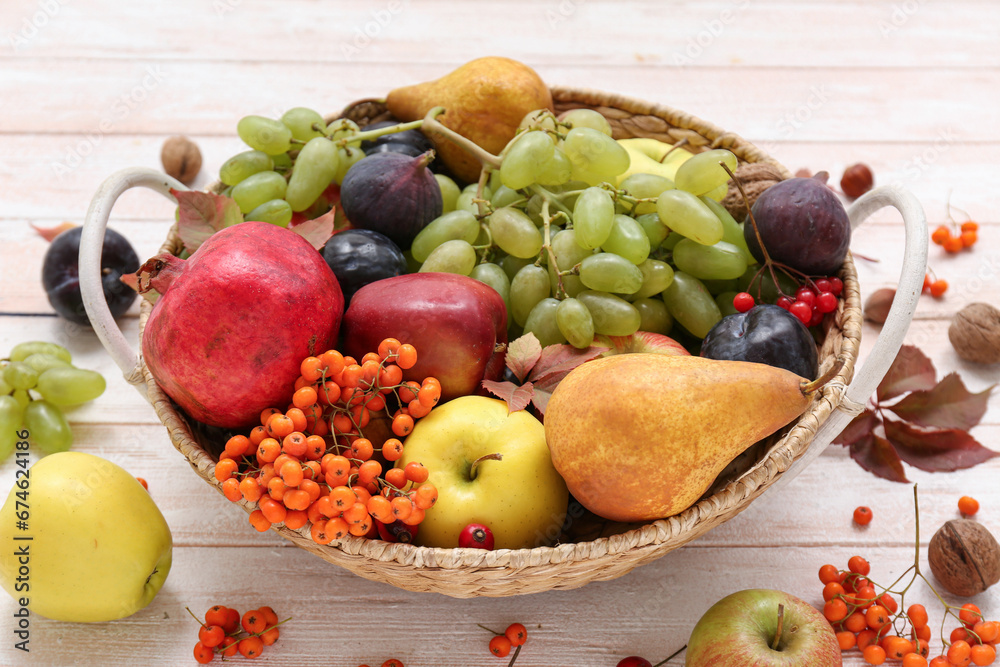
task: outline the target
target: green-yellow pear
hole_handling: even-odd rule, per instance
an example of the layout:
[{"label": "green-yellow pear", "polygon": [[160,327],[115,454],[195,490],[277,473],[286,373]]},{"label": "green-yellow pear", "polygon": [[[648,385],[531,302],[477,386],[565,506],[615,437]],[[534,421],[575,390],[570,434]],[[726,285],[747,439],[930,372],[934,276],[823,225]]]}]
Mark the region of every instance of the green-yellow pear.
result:
[{"label": "green-yellow pear", "polygon": [[[553,109],[551,94],[547,86],[533,69],[518,61],[501,57],[484,57],[469,62],[436,80],[398,88],[390,92],[386,100],[388,110],[400,121],[411,121],[423,118],[431,108],[442,106],[447,111],[437,119],[447,127],[472,141],[490,153],[498,154],[514,136],[521,121],[528,112],[541,109]],[[462,148],[448,140],[430,133],[440,158],[456,177],[467,183],[476,182],[482,165]]]},{"label": "green-yellow pear", "polygon": [[558,537],[569,505],[566,485],[552,466],[541,422],[523,410],[509,413],[505,401],[481,396],[463,396],[444,403],[419,420],[405,442],[403,457],[395,465],[401,467],[412,461],[422,462],[430,472],[428,480],[438,489],[438,499],[419,526],[415,542],[419,545],[450,548],[458,546],[459,533],[471,522],[486,525],[493,532],[496,548],[529,548],[550,544]]},{"label": "green-yellow pear", "polygon": [[696,502],[730,461],[755,442],[788,424],[808,408],[814,386],[790,371],[758,363],[706,359],[694,356],[641,353],[611,356],[587,362],[572,370],[554,390],[545,413],[545,434],[554,465],[565,480],[571,494],[592,512],[608,519],[625,522],[655,520],[677,514]]},{"label": "green-yellow pear", "polygon": [[102,622],[126,617],[147,606],[163,585],[171,566],[172,540],[168,525],[146,489],[128,472],[106,459],[81,452],[60,452],[42,458],[19,477],[0,512],[0,584],[21,605],[42,616],[56,620],[75,622]]}]

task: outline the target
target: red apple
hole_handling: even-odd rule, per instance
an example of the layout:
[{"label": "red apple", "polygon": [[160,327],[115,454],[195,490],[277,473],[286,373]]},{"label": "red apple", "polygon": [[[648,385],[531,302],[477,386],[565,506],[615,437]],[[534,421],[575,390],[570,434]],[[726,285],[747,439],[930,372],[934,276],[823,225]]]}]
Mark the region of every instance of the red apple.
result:
[{"label": "red apple", "polygon": [[[689,639],[685,659],[685,667],[838,667],[842,664],[841,651],[831,625],[819,610],[797,597],[780,591],[761,589],[751,589],[736,592],[715,603],[696,624]],[[782,608],[779,634],[779,604]]]},{"label": "red apple", "polygon": [[658,333],[639,331],[629,336],[614,336],[600,335],[596,336],[593,345],[610,348],[605,352],[601,353],[602,357],[628,353],[642,353],[646,352],[673,355],[690,355],[689,351],[674,339]]},{"label": "red apple", "polygon": [[404,372],[404,378],[420,381],[429,375],[441,382],[442,402],[459,396],[483,393],[481,383],[483,379],[498,380],[503,375],[507,330],[507,316],[504,301],[494,289],[479,281],[462,275],[430,272],[407,274],[376,281],[361,288],[353,296],[342,323],[344,352],[359,359],[367,352],[376,350],[383,339],[391,337],[414,346],[417,351],[417,364]]}]

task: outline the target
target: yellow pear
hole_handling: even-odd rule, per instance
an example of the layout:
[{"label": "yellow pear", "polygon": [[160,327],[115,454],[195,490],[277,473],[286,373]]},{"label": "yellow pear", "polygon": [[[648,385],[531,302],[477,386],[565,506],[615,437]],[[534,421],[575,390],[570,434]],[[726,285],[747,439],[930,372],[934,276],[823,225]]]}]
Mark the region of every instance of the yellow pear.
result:
[{"label": "yellow pear", "polygon": [[[436,80],[398,88],[390,92],[386,100],[388,110],[401,122],[422,119],[430,109],[441,105],[447,111],[437,119],[445,126],[469,139],[490,153],[498,154],[514,136],[521,121],[528,112],[544,108],[553,109],[551,94],[547,86],[533,69],[515,60],[501,57],[484,57],[469,62]],[[461,147],[442,137],[430,133],[440,158],[458,179],[468,183],[478,180],[481,164]]]},{"label": "yellow pear", "polygon": [[557,386],[549,401],[544,418],[545,434],[555,468],[565,480],[571,494],[588,509],[601,517],[624,522],[655,520],[677,514],[696,502],[730,461],[754,443],[791,422],[810,406],[815,385],[786,370],[759,363],[715,360],[692,356],[641,353],[611,356],[584,363],[569,373]]}]

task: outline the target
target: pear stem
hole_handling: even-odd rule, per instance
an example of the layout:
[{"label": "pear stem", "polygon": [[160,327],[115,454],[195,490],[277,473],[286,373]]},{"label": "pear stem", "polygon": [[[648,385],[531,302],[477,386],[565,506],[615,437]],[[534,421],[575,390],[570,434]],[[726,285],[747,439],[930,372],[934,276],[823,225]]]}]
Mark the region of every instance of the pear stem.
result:
[{"label": "pear stem", "polygon": [[469,474],[469,479],[475,479],[478,467],[480,463],[486,460],[492,460],[501,461],[503,457],[501,453],[490,453],[482,456],[473,461],[470,467]]},{"label": "pear stem", "polygon": [[771,647],[772,650],[777,650],[781,637],[783,626],[784,605],[779,602],[778,609],[777,625],[774,638]]},{"label": "pear stem", "polygon": [[838,356],[832,366],[820,376],[814,380],[810,381],[803,381],[800,386],[803,395],[808,396],[815,392],[835,377],[840,371],[844,364],[844,359]]},{"label": "pear stem", "polygon": [[435,107],[429,110],[422,121],[422,129],[441,134],[471,154],[484,165],[497,169],[501,166],[501,159],[477,145],[472,141],[447,127],[438,121],[437,117],[445,112],[445,107]]}]

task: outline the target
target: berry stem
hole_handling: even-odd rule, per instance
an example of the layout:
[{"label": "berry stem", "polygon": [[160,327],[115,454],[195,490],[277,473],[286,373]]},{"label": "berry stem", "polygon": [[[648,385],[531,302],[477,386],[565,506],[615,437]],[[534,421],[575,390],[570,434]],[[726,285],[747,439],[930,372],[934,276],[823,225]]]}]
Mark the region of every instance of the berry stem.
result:
[{"label": "berry stem", "polygon": [[189,607],[185,607],[185,610],[204,628],[208,627],[205,622],[200,619],[191,611]]},{"label": "berry stem", "polygon": [[523,644],[515,647],[513,654],[508,664],[508,667],[513,667],[523,645]]}]

